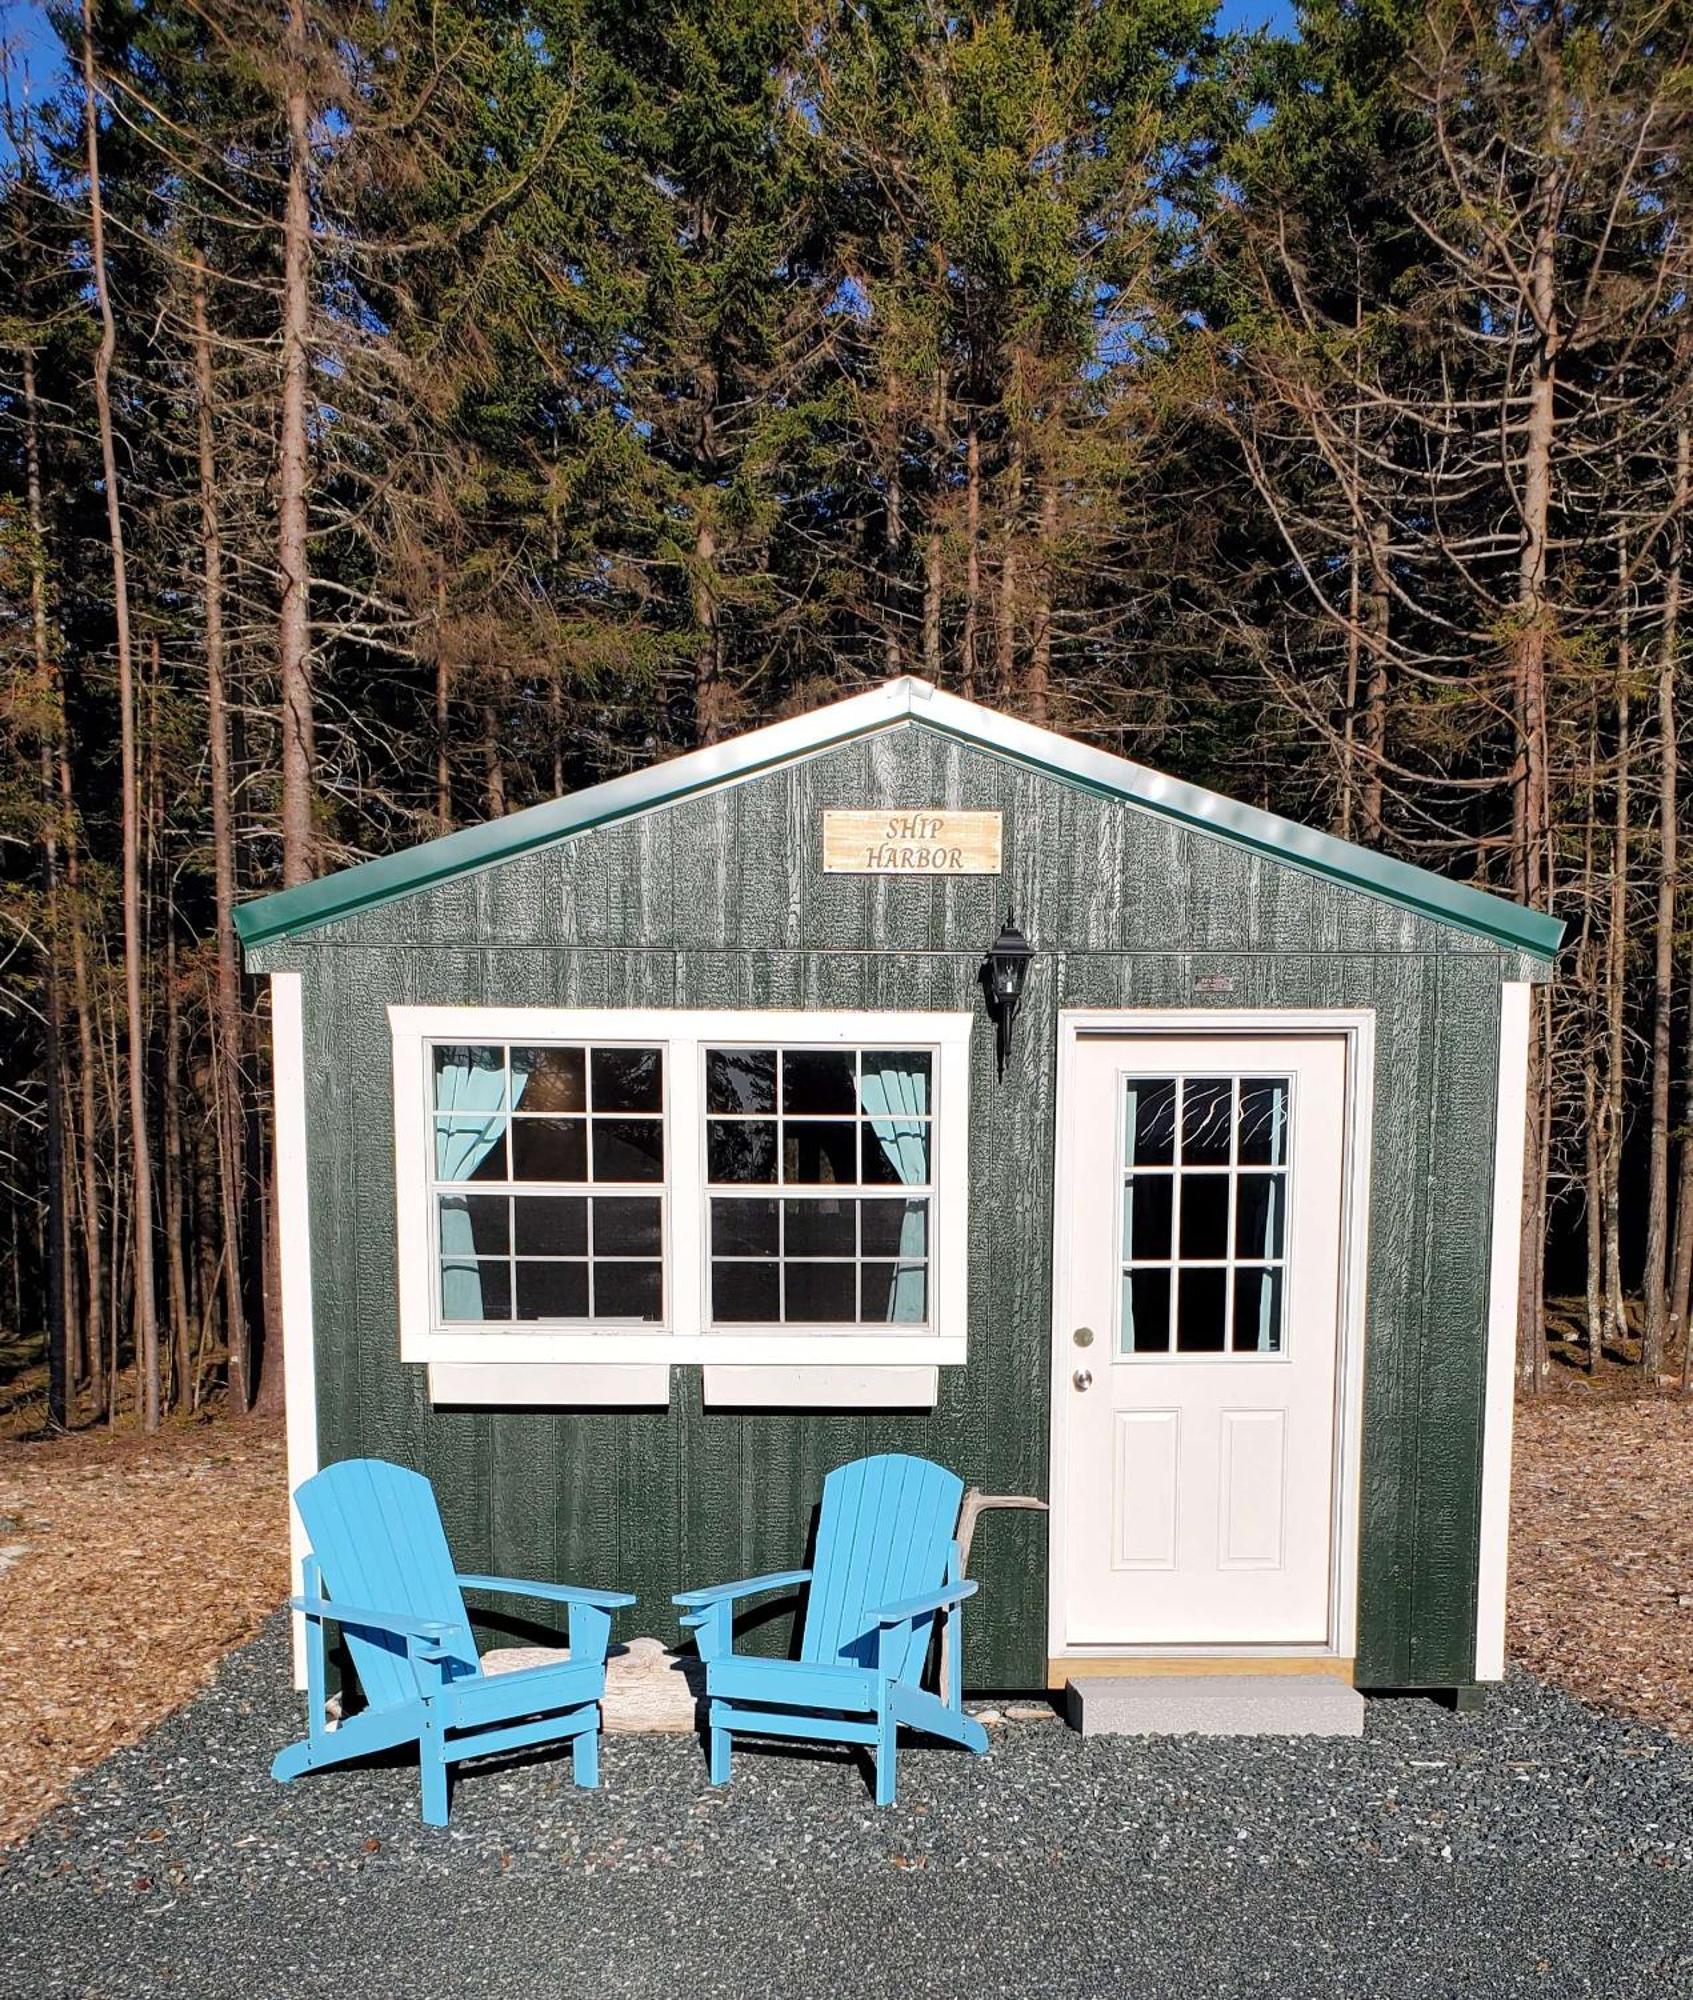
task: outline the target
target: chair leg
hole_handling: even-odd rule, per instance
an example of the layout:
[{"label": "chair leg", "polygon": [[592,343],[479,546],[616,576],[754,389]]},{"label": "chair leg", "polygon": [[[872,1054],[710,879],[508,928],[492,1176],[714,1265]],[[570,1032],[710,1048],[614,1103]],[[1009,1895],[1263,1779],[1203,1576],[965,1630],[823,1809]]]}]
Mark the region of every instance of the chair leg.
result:
[{"label": "chair leg", "polygon": [[884,1699],[877,1716],[878,1734],[875,1756],[875,1799],[878,1807],[893,1805],[896,1792],[897,1721],[888,1706],[884,1686]]},{"label": "chair leg", "polygon": [[448,1777],[442,1728],[438,1720],[431,1716],[425,1720],[419,1736],[419,1749],[422,1798],[422,1817],[425,1824],[445,1827],[448,1823]]},{"label": "chair leg", "polygon": [[573,1739],[572,1754],[574,1782],[578,1788],[597,1789],[599,1782],[599,1726],[582,1731]]},{"label": "chair leg", "polygon": [[731,1731],[727,1728],[713,1721],[708,1730],[709,1778],[711,1785],[718,1786],[726,1784],[730,1777],[731,1743]]}]

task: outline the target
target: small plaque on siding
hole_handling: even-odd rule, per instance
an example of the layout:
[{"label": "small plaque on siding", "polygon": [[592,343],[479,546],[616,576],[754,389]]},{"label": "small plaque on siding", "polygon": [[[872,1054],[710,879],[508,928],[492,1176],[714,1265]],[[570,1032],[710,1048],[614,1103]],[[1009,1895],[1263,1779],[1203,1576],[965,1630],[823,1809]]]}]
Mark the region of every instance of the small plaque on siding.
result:
[{"label": "small plaque on siding", "polygon": [[902,809],[869,811],[826,809],[823,814],[823,864],[825,872],[880,874],[1000,874],[1002,865],[1002,816],[999,812]]}]

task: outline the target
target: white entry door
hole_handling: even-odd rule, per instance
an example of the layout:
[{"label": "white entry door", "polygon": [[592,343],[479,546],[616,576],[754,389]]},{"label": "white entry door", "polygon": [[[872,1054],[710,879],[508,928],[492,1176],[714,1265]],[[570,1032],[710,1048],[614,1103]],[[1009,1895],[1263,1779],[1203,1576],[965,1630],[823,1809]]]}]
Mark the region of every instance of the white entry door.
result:
[{"label": "white entry door", "polygon": [[1068,1217],[1058,1234],[1056,1412],[1064,1515],[1059,1629],[1065,1646],[1321,1645],[1330,1627],[1347,1063],[1344,1035],[1146,1037],[1084,1034],[1075,1045],[1060,1147]]}]

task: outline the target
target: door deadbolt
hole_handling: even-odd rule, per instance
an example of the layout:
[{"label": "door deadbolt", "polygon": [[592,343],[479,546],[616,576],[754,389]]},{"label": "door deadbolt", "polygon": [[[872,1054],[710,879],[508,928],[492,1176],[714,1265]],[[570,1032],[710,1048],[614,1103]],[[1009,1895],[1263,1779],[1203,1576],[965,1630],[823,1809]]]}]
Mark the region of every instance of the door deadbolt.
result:
[{"label": "door deadbolt", "polygon": [[1083,1325],[1076,1328],[1073,1333],[1074,1344],[1082,1348],[1088,1348],[1093,1342],[1095,1337],[1092,1327]]}]

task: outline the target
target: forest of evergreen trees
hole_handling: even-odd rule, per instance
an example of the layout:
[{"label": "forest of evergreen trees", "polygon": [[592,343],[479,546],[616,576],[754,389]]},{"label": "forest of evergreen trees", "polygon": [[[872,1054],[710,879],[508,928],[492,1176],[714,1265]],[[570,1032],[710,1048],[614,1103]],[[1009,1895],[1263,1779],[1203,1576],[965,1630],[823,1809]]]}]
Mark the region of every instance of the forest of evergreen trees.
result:
[{"label": "forest of evergreen trees", "polygon": [[230,912],[244,896],[572,788],[904,671],[1565,916],[1572,941],[1536,1017],[1521,1371],[1637,1364],[1644,1382],[1681,1378],[1693,1247],[1693,949],[1686,882],[1685,563],[1693,418],[1693,13],[1677,0],[1478,5],[1478,0],[1306,0],[1290,37],[1223,32],[1212,0],[855,0],[88,0],[49,7],[65,66],[45,94],[9,61],[0,199],[0,867],[0,1325],[48,1338],[55,1419],[247,1403],[269,1391],[264,993],[241,973]]}]

